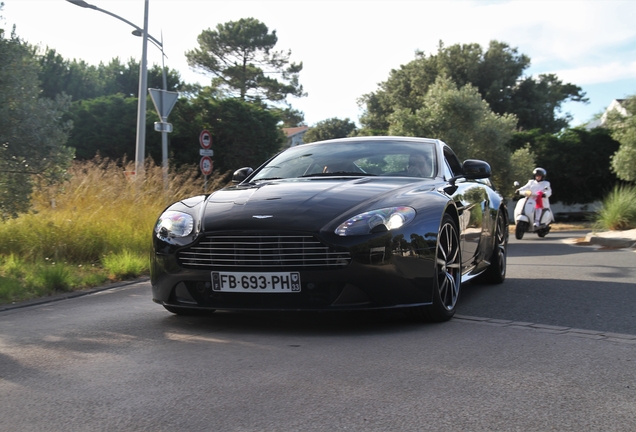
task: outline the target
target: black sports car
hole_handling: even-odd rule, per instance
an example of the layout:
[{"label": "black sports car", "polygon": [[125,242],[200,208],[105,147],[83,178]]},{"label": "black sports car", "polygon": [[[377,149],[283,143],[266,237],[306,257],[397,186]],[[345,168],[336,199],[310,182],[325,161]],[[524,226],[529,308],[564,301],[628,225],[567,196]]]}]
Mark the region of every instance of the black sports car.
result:
[{"label": "black sports car", "polygon": [[467,160],[462,164],[446,143],[433,139],[397,137],[360,137],[324,141],[292,147],[273,157],[256,170],[241,168],[234,173],[232,185],[206,196],[197,196],[172,204],[160,216],[154,229],[151,274],[153,300],[175,314],[190,314],[213,310],[264,310],[323,311],[392,308],[406,308],[417,320],[446,321],[454,315],[462,282],[480,275],[491,283],[501,283],[505,280],[508,233],[508,215],[503,197],[490,186],[490,165],[480,160]]}]

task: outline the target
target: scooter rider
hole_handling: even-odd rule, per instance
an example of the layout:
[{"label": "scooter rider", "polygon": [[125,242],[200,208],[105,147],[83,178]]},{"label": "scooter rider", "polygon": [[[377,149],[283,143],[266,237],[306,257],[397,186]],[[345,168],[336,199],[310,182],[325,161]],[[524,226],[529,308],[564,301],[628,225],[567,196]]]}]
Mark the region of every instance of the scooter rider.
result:
[{"label": "scooter rider", "polygon": [[552,193],[550,182],[545,179],[547,174],[545,169],[538,167],[534,169],[533,173],[534,179],[529,180],[527,184],[518,189],[518,193],[528,195],[528,193],[534,197],[536,202],[534,223],[535,227],[539,227],[542,212],[544,208],[550,209],[549,198]]}]

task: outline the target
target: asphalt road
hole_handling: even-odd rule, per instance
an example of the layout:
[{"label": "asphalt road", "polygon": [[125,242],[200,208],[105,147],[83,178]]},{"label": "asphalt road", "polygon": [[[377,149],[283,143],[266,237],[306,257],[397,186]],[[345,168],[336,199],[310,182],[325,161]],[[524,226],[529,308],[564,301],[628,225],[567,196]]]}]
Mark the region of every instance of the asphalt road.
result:
[{"label": "asphalt road", "polygon": [[509,247],[508,272],[506,282],[500,285],[480,285],[471,283],[464,285],[458,312],[463,315],[520,321],[636,335],[636,251],[632,249],[606,249],[594,246],[575,246],[569,240],[585,237],[584,232],[553,232],[543,239],[527,234],[522,241],[511,236]]},{"label": "asphalt road", "polygon": [[386,431],[579,431],[583,430],[632,431],[636,422],[636,335],[633,308],[636,253],[627,250],[609,251],[564,244],[566,234],[552,233],[545,239],[511,240],[507,282],[498,286],[466,284],[457,319],[441,324],[414,324],[397,313],[315,314],[216,313],[208,317],[176,317],[151,302],[149,284],[145,281],[77,298],[0,312],[0,431],[320,431],[325,430]]}]

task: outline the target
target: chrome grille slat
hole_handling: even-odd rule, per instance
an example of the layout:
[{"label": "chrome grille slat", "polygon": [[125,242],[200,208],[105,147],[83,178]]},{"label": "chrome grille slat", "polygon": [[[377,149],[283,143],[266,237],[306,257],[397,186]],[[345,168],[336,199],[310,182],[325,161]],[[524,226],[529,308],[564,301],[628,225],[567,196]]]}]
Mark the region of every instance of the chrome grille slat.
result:
[{"label": "chrome grille slat", "polygon": [[[316,258],[311,258],[311,256],[318,256],[318,254],[307,254],[305,255],[296,254],[292,255],[289,255],[285,258],[276,258],[283,261],[296,260],[301,259],[305,261],[312,260],[322,260],[329,259],[329,256],[324,254],[319,254],[323,256]],[[194,260],[209,259],[231,261],[232,259],[225,258],[226,255],[214,255],[210,254],[210,256],[205,258],[200,258],[201,253],[194,254],[185,252],[182,257]],[[343,254],[337,254],[333,257],[336,259],[338,258]],[[261,257],[257,257],[263,260],[267,260],[267,258]]]},{"label": "chrome grille slat", "polygon": [[323,244],[312,236],[302,235],[260,235],[256,234],[233,236],[223,235],[206,237],[197,244],[187,249],[179,251],[178,260],[183,267],[201,269],[242,268],[271,268],[282,267],[291,269],[316,268],[337,268],[347,266],[351,260],[349,252],[340,252]]}]

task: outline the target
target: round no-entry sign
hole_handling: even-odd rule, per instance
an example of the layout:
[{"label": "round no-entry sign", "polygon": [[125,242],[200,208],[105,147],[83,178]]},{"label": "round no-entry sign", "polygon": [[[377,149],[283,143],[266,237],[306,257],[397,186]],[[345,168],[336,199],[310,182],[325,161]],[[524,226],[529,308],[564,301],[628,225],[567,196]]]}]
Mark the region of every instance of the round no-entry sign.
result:
[{"label": "round no-entry sign", "polygon": [[207,130],[203,130],[200,134],[199,140],[201,147],[205,149],[209,149],[211,147],[212,143],[212,138],[210,132]]},{"label": "round no-entry sign", "polygon": [[213,163],[212,159],[208,156],[203,156],[200,161],[200,168],[202,173],[207,176],[211,174],[213,169]]}]

